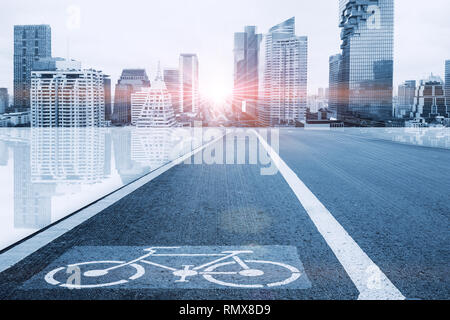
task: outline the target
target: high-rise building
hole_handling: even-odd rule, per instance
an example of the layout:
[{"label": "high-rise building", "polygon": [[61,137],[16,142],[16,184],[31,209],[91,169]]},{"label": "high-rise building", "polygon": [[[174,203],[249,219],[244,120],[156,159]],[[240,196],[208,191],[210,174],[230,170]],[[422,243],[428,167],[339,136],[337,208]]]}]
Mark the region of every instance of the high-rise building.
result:
[{"label": "high-rise building", "polygon": [[444,87],[444,83],[441,78],[432,74],[428,79],[421,81],[419,86],[417,86],[414,101],[414,106],[413,110],[414,116],[417,119],[421,118],[426,120],[427,122],[431,122],[438,117],[442,117],[446,118],[449,117],[445,103]]},{"label": "high-rise building", "polygon": [[293,17],[277,25],[270,29],[269,33],[264,35],[263,46],[260,57],[262,69],[259,78],[260,83],[258,109],[259,107],[258,116],[261,125],[267,125],[271,126],[282,125],[292,125],[297,121],[301,121],[305,119],[307,103],[307,61],[308,39],[305,35],[300,37],[295,35],[295,18]]},{"label": "high-rise building", "polygon": [[6,112],[9,107],[9,98],[8,89],[6,88],[0,88],[0,114],[2,114]]},{"label": "high-rise building", "polygon": [[[238,32],[234,34],[234,78],[233,101],[233,112],[237,119],[243,118],[257,119],[257,107],[259,78],[259,62],[260,46],[262,39],[262,35],[256,33],[256,26],[246,26],[244,32]],[[245,118],[244,114],[248,115]]]},{"label": "high-rise building", "polygon": [[173,108],[175,113],[178,114],[182,112],[180,108],[180,74],[178,69],[174,68],[167,68],[165,69],[164,70],[164,81],[171,97],[172,105]]},{"label": "high-rise building", "polygon": [[340,84],[339,78],[340,66],[342,57],[340,53],[329,57],[329,87],[328,102],[328,106],[329,110],[333,112],[334,116],[338,115],[339,104]]},{"label": "high-rise building", "polygon": [[450,60],[446,60],[445,65],[445,90],[446,102],[447,110],[450,114]]},{"label": "high-rise building", "polygon": [[199,65],[198,58],[196,54],[181,54],[179,61],[180,85],[180,108],[181,112],[186,113],[197,114],[199,111]]},{"label": "high-rise building", "polygon": [[142,90],[132,94],[131,98],[132,114],[132,125],[142,128],[167,128],[176,126],[175,114],[172,105],[170,93],[167,89],[160,72],[158,72],[158,75],[150,88],[143,88]]},{"label": "high-rise building", "polygon": [[392,118],[393,68],[394,16],[394,0],[339,0],[340,13],[341,43],[342,55],[340,77],[342,96],[340,103],[342,107],[338,116],[341,118],[346,115],[350,115],[354,117],[382,121]]},{"label": "high-rise building", "polygon": [[100,127],[105,125],[104,117],[105,113],[104,90],[104,76],[101,71],[91,70],[82,70],[80,62],[72,61],[63,61],[55,59],[53,67],[46,70],[39,70],[37,65],[31,73],[31,123],[32,127]]},{"label": "high-rise building", "polygon": [[416,89],[416,80],[408,80],[403,84],[399,85],[398,90],[398,99],[397,104],[395,108],[395,114],[394,114],[396,118],[409,118],[413,110],[415,93]]},{"label": "high-rise building", "polygon": [[151,86],[150,82],[145,69],[124,69],[121,76],[116,85],[115,90],[114,105],[114,109],[112,119],[114,124],[125,125],[131,123],[131,95],[134,93],[139,91],[143,88],[147,88]]},{"label": "high-rise building", "polygon": [[30,96],[31,72],[34,62],[41,58],[51,58],[51,28],[47,25],[25,25],[23,26],[14,26],[14,107],[29,109],[30,107]]},{"label": "high-rise building", "polygon": [[110,76],[106,75],[104,75],[104,84],[103,82],[104,90],[105,112],[105,120],[107,121],[111,121],[112,115],[112,109],[111,90],[111,81]]}]

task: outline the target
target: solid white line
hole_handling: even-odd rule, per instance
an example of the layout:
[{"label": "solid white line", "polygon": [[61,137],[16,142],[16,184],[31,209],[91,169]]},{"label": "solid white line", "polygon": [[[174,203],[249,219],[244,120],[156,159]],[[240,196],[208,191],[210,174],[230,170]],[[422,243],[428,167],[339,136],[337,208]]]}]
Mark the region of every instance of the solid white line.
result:
[{"label": "solid white line", "polygon": [[114,192],[102,199],[60,222],[38,234],[17,245],[0,255],[0,273],[10,268],[28,256],[50,243],[56,239],[109,207],[115,203],[138,189],[172,168],[178,165],[209,146],[221,140],[224,136],[218,138],[163,166],[150,173],[136,181]]},{"label": "solid white line", "polygon": [[319,200],[289,167],[265,140],[255,131],[261,144],[267,151],[282,175],[293,191],[315,225],[357,288],[360,293],[359,300],[403,300],[406,298],[402,294],[391,282],[381,270],[368,256],[359,246]]}]

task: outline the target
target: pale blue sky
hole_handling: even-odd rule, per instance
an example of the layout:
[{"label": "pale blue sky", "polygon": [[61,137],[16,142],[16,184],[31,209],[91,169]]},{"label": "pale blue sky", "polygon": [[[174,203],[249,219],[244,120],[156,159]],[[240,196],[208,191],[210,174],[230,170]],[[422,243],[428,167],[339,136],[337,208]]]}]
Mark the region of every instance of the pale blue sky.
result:
[{"label": "pale blue sky", "polygon": [[[233,68],[233,33],[242,30],[245,25],[257,25],[259,32],[265,33],[272,26],[294,15],[297,20],[297,34],[309,36],[309,93],[315,93],[318,87],[328,87],[328,57],[339,52],[338,0],[163,0],[130,0],[124,1],[104,0],[3,0],[0,16],[0,87],[12,88],[13,74],[13,24],[51,24],[53,40],[53,56],[67,57],[67,43],[70,43],[70,57],[82,61],[84,67],[94,67],[110,74],[115,83],[123,68],[145,67],[153,78],[158,59],[164,67],[177,66],[179,52],[198,53],[200,61],[200,85],[204,91],[225,87],[231,91]],[[448,16],[450,9],[450,0],[396,0],[395,51],[395,84],[407,79],[421,79],[431,72],[443,76],[444,60],[450,58],[450,20]],[[80,28],[70,30],[66,24],[70,21],[68,10],[72,5],[81,9]]]}]

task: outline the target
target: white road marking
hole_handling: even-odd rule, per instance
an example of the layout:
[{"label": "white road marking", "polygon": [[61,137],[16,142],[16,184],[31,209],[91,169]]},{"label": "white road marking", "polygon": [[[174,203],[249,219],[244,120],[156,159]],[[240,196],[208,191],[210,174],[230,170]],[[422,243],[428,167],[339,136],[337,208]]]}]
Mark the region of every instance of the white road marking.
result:
[{"label": "white road marking", "polygon": [[267,151],[282,175],[293,191],[315,225],[357,288],[360,293],[359,300],[403,300],[406,298],[402,294],[392,283],[381,270],[359,246],[326,208],[300,179],[295,173],[281,158],[255,130],[255,132],[261,144]]},{"label": "white road marking", "polygon": [[213,140],[183,156],[151,172],[134,182],[114,192],[100,200],[73,215],[13,247],[0,255],[0,273],[10,268],[28,256],[50,243],[69,231],[106,209],[115,203],[148,183],[172,168],[184,162],[185,160],[202,151],[209,146],[221,140],[224,136],[222,136]]}]

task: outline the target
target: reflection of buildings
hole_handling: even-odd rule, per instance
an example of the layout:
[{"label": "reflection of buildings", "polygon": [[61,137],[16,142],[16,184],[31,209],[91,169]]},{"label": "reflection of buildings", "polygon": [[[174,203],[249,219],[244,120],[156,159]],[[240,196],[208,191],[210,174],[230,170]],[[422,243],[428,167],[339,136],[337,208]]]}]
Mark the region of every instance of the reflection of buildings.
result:
[{"label": "reflection of buildings", "polygon": [[9,152],[8,147],[4,141],[0,140],[0,166],[6,166],[8,162],[9,156]]},{"label": "reflection of buildings", "polygon": [[245,114],[249,116],[252,119],[257,119],[257,114],[258,84],[258,80],[259,52],[262,35],[256,33],[256,27],[252,26],[246,26],[244,32],[239,32],[234,34],[234,78],[233,101],[233,111],[238,121]]},{"label": "reflection of buildings", "polygon": [[338,109],[338,116],[341,120],[346,114],[366,119],[385,120],[392,118],[393,59],[394,0],[339,0],[340,22],[342,45],[341,44],[342,54],[340,65],[339,79],[341,94]]},{"label": "reflection of buildings", "polygon": [[441,117],[445,118],[449,117],[445,103],[444,84],[441,78],[432,75],[426,80],[422,80],[416,90],[414,101],[414,107],[413,112],[416,119],[420,118],[424,119],[428,122],[434,121],[437,117]]},{"label": "reflection of buildings", "polygon": [[187,136],[178,136],[178,134],[186,132],[170,128],[139,128],[132,131],[131,146],[131,159],[153,170],[161,166],[179,156],[183,153],[182,144]]},{"label": "reflection of buildings", "polygon": [[99,183],[109,176],[111,172],[111,162],[108,158],[111,154],[110,138],[106,129],[31,129],[21,130],[9,129],[8,135],[0,137],[0,165],[8,165],[8,152],[4,152],[3,145],[11,148],[13,153],[14,189],[14,227],[18,229],[40,229],[52,223],[52,198],[59,193],[58,189],[64,189],[67,185],[74,193],[80,190],[74,186]]},{"label": "reflection of buildings", "polygon": [[140,164],[136,162],[131,159],[131,140],[132,130],[128,128],[118,128],[114,130],[113,129],[111,135],[113,144],[115,165],[116,169],[121,177],[122,183],[128,183],[134,180],[139,176],[141,176],[148,170]]},{"label": "reflection of buildings", "polygon": [[42,58],[51,58],[51,28],[47,25],[26,25],[24,26],[15,26],[14,29],[14,106],[17,107],[30,108],[30,99],[31,71],[35,60]]},{"label": "reflection of buildings", "polygon": [[51,198],[55,191],[55,185],[51,184],[32,183],[30,162],[31,154],[30,146],[28,141],[24,142],[16,143],[12,144],[14,159],[14,227],[20,229],[38,229],[46,226],[51,223]]},{"label": "reflection of buildings", "polygon": [[111,162],[105,162],[105,151],[111,147],[106,144],[106,129],[84,128],[66,128],[64,129],[38,129],[32,130],[31,141],[31,174],[33,183],[56,183],[60,182],[65,184],[80,183],[86,184],[99,183],[106,178],[105,173],[110,172],[109,168],[104,167]]},{"label": "reflection of buildings", "polygon": [[143,69],[124,69],[122,74],[115,87],[114,108],[112,119],[113,123],[122,125],[131,123],[131,95],[135,92],[139,91],[143,88],[150,87],[151,85],[145,70]]},{"label": "reflection of buildings", "polygon": [[262,73],[259,78],[260,83],[259,100],[259,120],[261,124],[271,126],[289,124],[293,124],[297,121],[305,119],[307,99],[307,59],[308,41],[307,37],[299,37],[295,35],[295,17],[288,20],[271,28],[268,34],[264,35],[263,47],[261,50],[261,59]]}]

